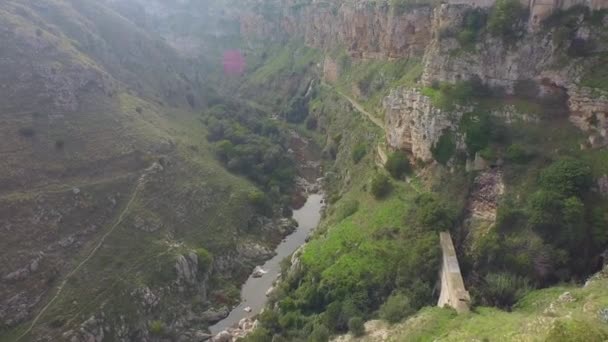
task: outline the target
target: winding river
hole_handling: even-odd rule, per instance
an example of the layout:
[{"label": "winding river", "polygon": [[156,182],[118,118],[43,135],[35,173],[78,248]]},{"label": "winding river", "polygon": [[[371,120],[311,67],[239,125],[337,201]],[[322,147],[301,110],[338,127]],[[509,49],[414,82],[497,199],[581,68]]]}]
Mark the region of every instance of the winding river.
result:
[{"label": "winding river", "polygon": [[[212,334],[216,334],[238,324],[241,319],[257,315],[265,305],[267,301],[266,293],[278,276],[280,272],[280,263],[284,258],[288,257],[304,244],[311,231],[316,228],[320,220],[323,203],[323,194],[310,194],[302,208],[293,211],[293,217],[298,223],[298,228],[282,242],[278,246],[275,251],[276,255],[261,267],[268,272],[259,278],[250,277],[243,286],[241,290],[241,303],[230,312],[229,316],[209,328]],[[250,312],[244,311],[247,307],[251,308]]]}]

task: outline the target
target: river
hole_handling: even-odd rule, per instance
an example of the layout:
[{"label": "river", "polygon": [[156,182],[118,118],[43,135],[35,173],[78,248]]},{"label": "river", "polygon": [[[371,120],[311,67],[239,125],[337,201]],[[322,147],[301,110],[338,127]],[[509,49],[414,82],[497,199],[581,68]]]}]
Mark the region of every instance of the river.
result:
[{"label": "river", "polygon": [[[293,211],[293,217],[298,223],[298,228],[282,242],[278,246],[275,251],[276,255],[261,267],[268,272],[259,278],[255,278],[251,275],[241,289],[241,303],[230,312],[229,316],[209,328],[213,335],[236,325],[241,319],[254,316],[259,313],[266,304],[267,300],[266,293],[278,276],[280,272],[280,263],[284,258],[288,257],[304,244],[311,231],[316,228],[320,220],[323,203],[323,194],[312,194],[307,197],[305,204],[299,209]],[[251,312],[244,311],[247,307],[251,308]]]}]

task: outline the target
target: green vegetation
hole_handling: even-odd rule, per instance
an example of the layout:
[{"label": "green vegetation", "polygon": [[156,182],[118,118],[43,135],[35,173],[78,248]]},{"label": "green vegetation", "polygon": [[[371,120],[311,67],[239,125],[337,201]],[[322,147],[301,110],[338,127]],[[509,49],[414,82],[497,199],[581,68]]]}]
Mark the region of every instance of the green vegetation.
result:
[{"label": "green vegetation", "polygon": [[500,36],[509,41],[515,40],[522,31],[522,23],[527,13],[519,0],[497,0],[489,16],[487,25],[490,33],[497,36]]},{"label": "green vegetation", "polygon": [[[246,176],[261,187],[267,193],[271,200],[279,199],[283,196],[288,195],[293,188],[295,173],[293,161],[287,152],[288,139],[281,131],[276,122],[253,109],[235,104],[217,105],[205,113],[205,123],[210,127],[207,139],[215,144],[217,157],[229,170]],[[269,213],[269,202],[263,196],[254,194],[250,199],[261,213]]]},{"label": "green vegetation", "polygon": [[436,195],[428,194],[421,194],[415,199],[416,209],[412,211],[410,218],[413,220],[412,224],[425,230],[438,232],[445,231],[450,231],[456,222],[456,214],[454,210],[446,205],[443,201],[439,200]]},{"label": "green vegetation", "polygon": [[390,0],[390,6],[392,10],[395,15],[401,15],[409,9],[413,7],[420,6],[430,6],[434,5],[438,2],[434,0]]},{"label": "green vegetation", "polygon": [[[336,85],[342,92],[353,95],[351,97],[358,99],[366,110],[379,116],[382,115],[379,110],[382,106],[383,99],[388,95],[390,90],[403,86],[410,87],[416,83],[422,74],[422,65],[421,60],[413,58],[405,59],[400,59],[392,61],[378,60],[353,62],[347,54],[342,54],[334,58],[340,58],[342,67],[340,77]],[[357,91],[352,89],[356,87]]]},{"label": "green vegetation", "polygon": [[481,31],[485,26],[487,21],[486,14],[483,10],[476,8],[477,9],[472,9],[466,12],[463,19],[462,28],[458,33],[456,37],[459,42],[464,49],[469,50],[473,50],[475,42],[476,42]]},{"label": "green vegetation", "polygon": [[198,260],[198,265],[199,271],[203,273],[207,272],[210,268],[213,261],[213,257],[211,253],[204,248],[199,248],[195,250]]},{"label": "green vegetation", "polygon": [[407,174],[411,172],[411,166],[409,161],[407,157],[403,151],[394,151],[389,155],[386,163],[385,168],[393,178],[398,180],[402,179]]},{"label": "green vegetation", "polygon": [[165,335],[165,326],[163,322],[159,320],[154,320],[149,323],[149,330],[152,335],[161,336]]},{"label": "green vegetation", "polygon": [[439,84],[436,88],[432,87],[426,87],[422,89],[422,94],[430,98],[434,106],[444,110],[453,110],[456,105],[463,105],[469,102],[475,94],[475,90],[473,82],[469,81],[462,81],[454,84],[446,83]]},{"label": "green vegetation", "polygon": [[355,163],[355,164],[360,162],[362,158],[366,155],[367,151],[367,149],[365,145],[363,144],[357,144],[353,150],[352,155],[353,162]]},{"label": "green vegetation", "polygon": [[597,63],[590,67],[584,75],[581,81],[581,85],[592,88],[600,89],[608,92],[608,54],[602,54],[598,59]]},{"label": "green vegetation", "polygon": [[[326,190],[332,200],[326,212],[327,216],[300,256],[301,269],[294,271],[284,271],[285,277],[271,299],[270,309],[260,316],[261,327],[269,331],[271,336],[289,341],[310,340],[314,334],[325,341],[329,335],[362,329],[362,321],[380,315],[378,311],[392,294],[399,293],[410,298],[409,306],[412,313],[422,306],[432,303],[432,288],[437,276],[436,267],[439,262],[438,234],[411,225],[406,218],[413,209],[416,191],[412,186],[404,182],[392,182],[384,170],[378,170],[372,158],[364,158],[355,164],[352,157],[352,150],[361,142],[361,137],[374,137],[364,142],[366,146],[374,146],[383,139],[382,130],[357,114],[344,114],[343,109],[346,102],[328,92],[320,92],[310,105],[314,110],[325,114],[325,136],[319,139],[335,146],[334,158],[327,164],[328,176]],[[390,184],[391,191],[382,195],[382,200],[375,200],[370,182],[374,178],[377,184]],[[398,308],[403,307],[396,297],[384,306],[387,312],[396,302]]]},{"label": "green vegetation", "polygon": [[391,323],[396,323],[402,320],[402,319],[411,315],[415,312],[410,303],[410,299],[405,295],[399,293],[390,296],[386,301],[380,308],[379,312],[381,318]]},{"label": "green vegetation", "polygon": [[359,337],[365,335],[365,328],[363,319],[360,317],[352,317],[348,322],[348,329],[351,334],[356,337]]},{"label": "green vegetation", "polygon": [[387,196],[390,192],[392,188],[392,185],[389,178],[383,173],[378,173],[372,178],[371,185],[371,192],[376,199],[381,199]]},{"label": "green vegetation", "polygon": [[455,137],[454,133],[448,130],[445,130],[437,142],[432,148],[431,151],[435,160],[444,165],[451,159],[454,154],[456,150],[456,146]]},{"label": "green vegetation", "polygon": [[529,291],[530,287],[528,279],[512,274],[504,272],[500,273],[490,273],[486,275],[484,279],[485,285],[483,288],[483,292],[479,294],[484,304],[504,308],[509,308],[519,300]]}]

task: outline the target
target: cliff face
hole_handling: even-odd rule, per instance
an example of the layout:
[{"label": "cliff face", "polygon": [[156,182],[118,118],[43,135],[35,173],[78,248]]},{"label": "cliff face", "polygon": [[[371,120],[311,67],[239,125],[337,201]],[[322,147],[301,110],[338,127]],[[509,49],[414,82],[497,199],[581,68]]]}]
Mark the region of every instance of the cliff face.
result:
[{"label": "cliff face", "polygon": [[297,7],[292,3],[275,9],[271,19],[267,16],[254,12],[241,14],[241,31],[248,39],[261,39],[267,37],[281,37],[281,33],[294,37],[303,38],[307,44],[313,47],[328,50],[343,46],[353,57],[364,58],[398,58],[422,54],[430,38],[432,9],[430,6],[420,6],[398,15],[388,7],[388,3],[378,3],[367,0],[330,4],[324,3],[313,3]]},{"label": "cliff face", "polygon": [[[595,10],[608,6],[605,2],[595,1],[590,3],[573,1],[558,4],[522,1],[522,6],[532,13],[524,19],[514,19],[513,24],[521,33],[515,40],[509,40],[482,30],[472,46],[463,47],[456,36],[463,31],[468,15],[474,10],[488,15],[495,1],[452,1],[434,8],[427,5],[414,6],[403,11],[392,9],[388,3],[361,0],[334,4],[315,2],[303,4],[294,1],[281,5],[268,2],[240,15],[242,34],[249,39],[300,37],[309,45],[327,51],[342,47],[357,60],[423,57],[423,73],[419,86],[430,86],[437,83],[454,83],[475,79],[488,88],[497,89],[509,96],[516,95],[516,89],[522,82],[533,82],[538,89],[537,100],[541,102],[554,100],[563,102],[563,108],[555,112],[567,112],[574,124],[590,134],[589,145],[594,147],[604,145],[606,137],[606,103],[608,96],[603,90],[585,88],[580,80],[599,62],[597,57],[608,50],[604,30],[606,20],[595,27],[581,15],[571,23],[568,33],[559,27],[545,25],[543,21],[559,9],[565,10],[579,4]],[[384,101],[387,138],[390,147],[410,151],[416,159],[431,160],[430,150],[448,124],[457,125],[452,114],[433,107],[430,100],[412,90],[394,90]],[[340,65],[330,57],[324,63],[325,78],[334,83],[340,76]],[[569,51],[583,44],[587,56],[570,55]],[[511,109],[494,114],[505,117],[514,113]],[[530,113],[519,112],[518,117],[529,117]]]}]

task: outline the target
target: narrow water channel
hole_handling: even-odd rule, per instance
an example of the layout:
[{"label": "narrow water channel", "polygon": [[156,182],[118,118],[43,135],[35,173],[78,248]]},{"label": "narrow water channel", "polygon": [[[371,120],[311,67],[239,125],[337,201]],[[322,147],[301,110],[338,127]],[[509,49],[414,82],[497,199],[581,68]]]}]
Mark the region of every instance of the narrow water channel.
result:
[{"label": "narrow water channel", "polygon": [[[320,194],[310,194],[302,208],[293,211],[293,217],[298,223],[298,227],[295,232],[288,236],[275,250],[276,254],[273,258],[267,261],[262,267],[267,273],[259,278],[250,277],[243,286],[241,290],[241,296],[242,302],[230,312],[229,316],[209,328],[212,334],[216,334],[238,324],[241,319],[258,314],[265,305],[267,301],[266,293],[280,272],[280,263],[284,258],[288,257],[304,244],[311,231],[317,227],[321,217],[321,212],[323,205],[323,196]],[[244,311],[247,307],[251,308],[251,312]]]}]

